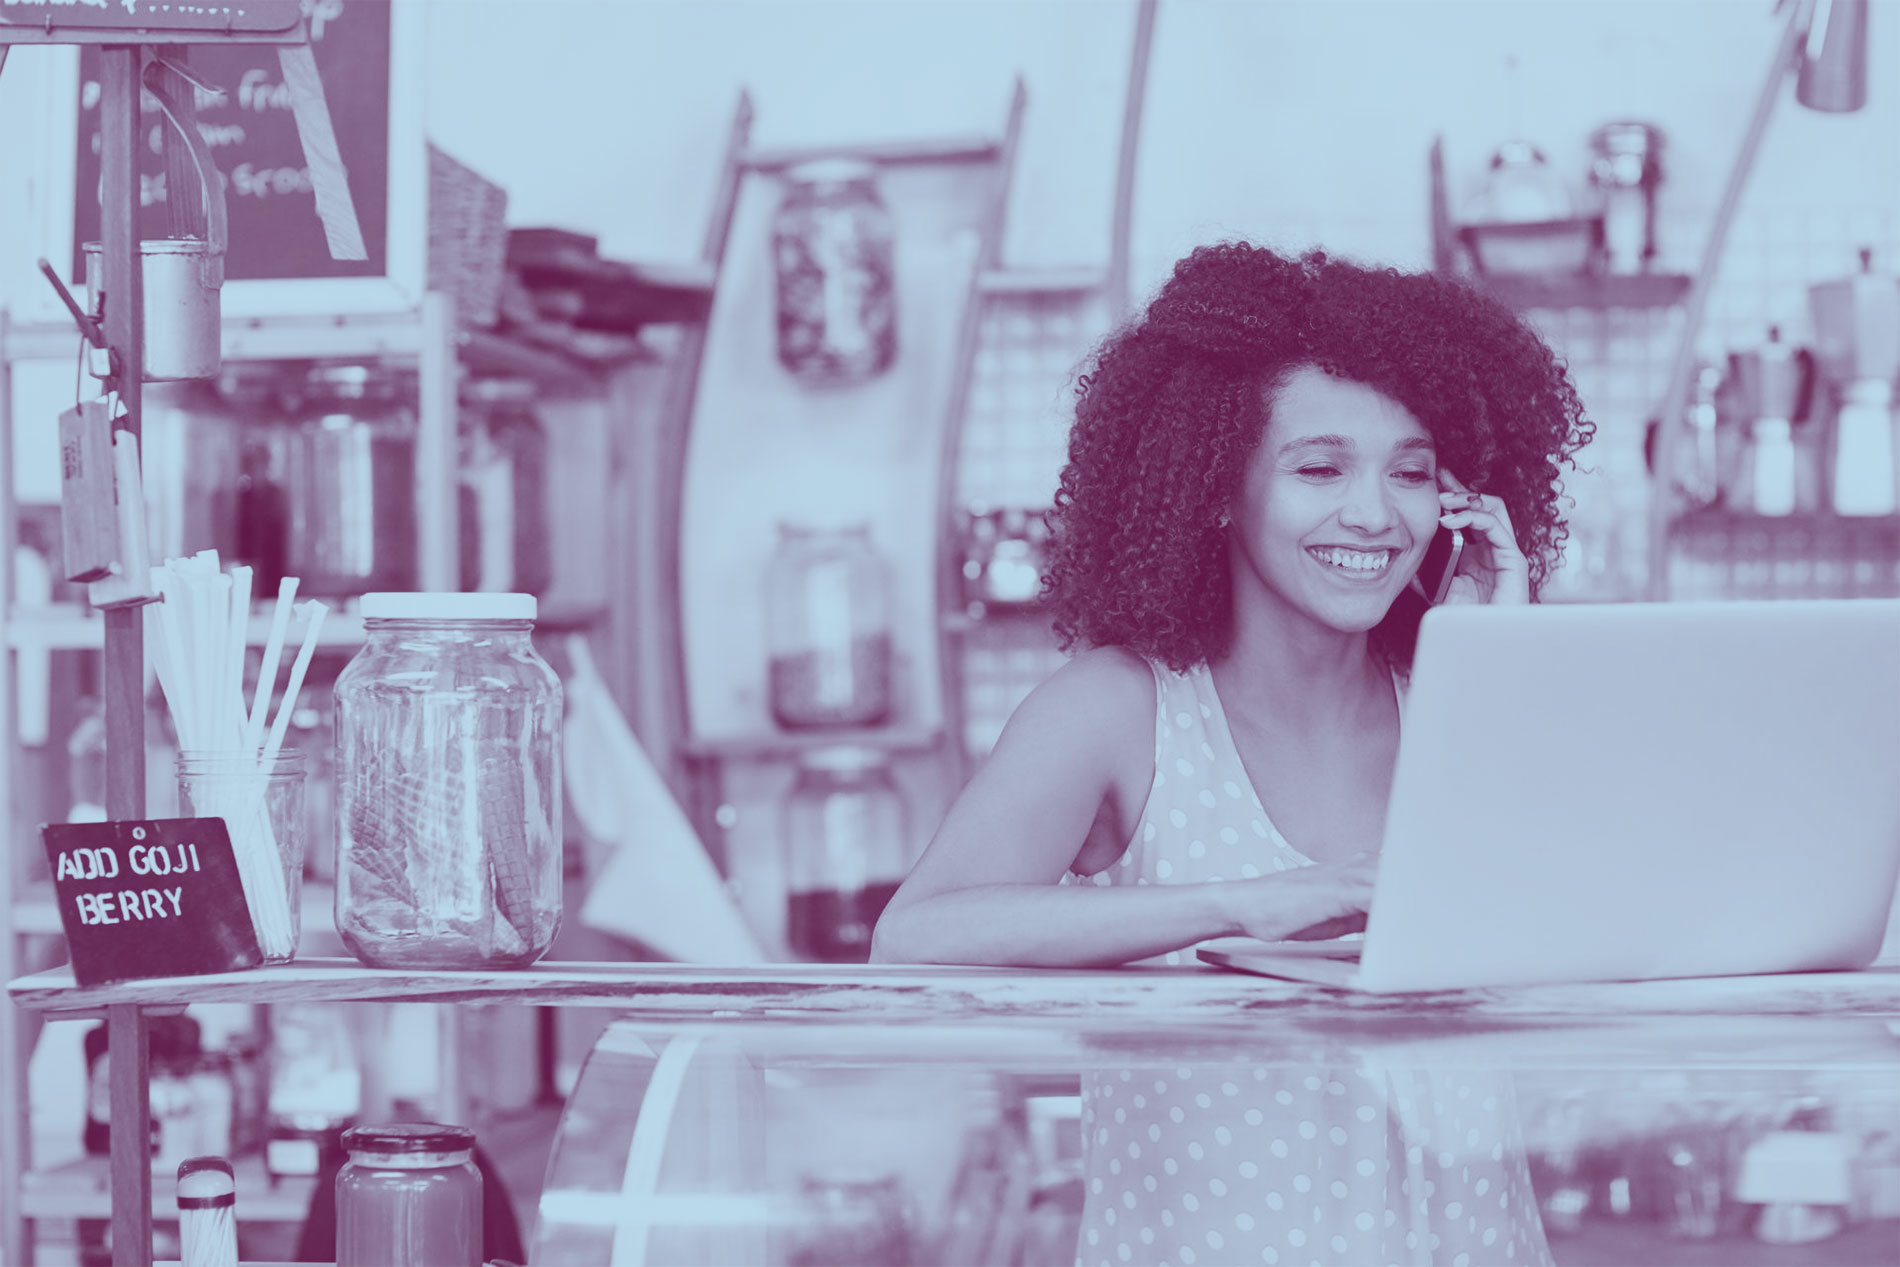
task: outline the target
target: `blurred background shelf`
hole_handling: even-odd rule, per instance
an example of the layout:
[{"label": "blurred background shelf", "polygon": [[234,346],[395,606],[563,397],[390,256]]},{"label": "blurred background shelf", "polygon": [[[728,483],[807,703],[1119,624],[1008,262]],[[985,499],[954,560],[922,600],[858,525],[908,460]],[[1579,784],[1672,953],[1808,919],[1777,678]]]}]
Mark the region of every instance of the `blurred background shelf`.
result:
[{"label": "blurred background shelf", "polygon": [[[47,607],[14,609],[6,623],[7,644],[11,647],[53,650],[96,650],[103,647],[104,618],[95,610],[77,605],[61,604]],[[363,620],[356,612],[336,610],[334,605],[326,616],[318,638],[320,648],[353,648],[363,643]],[[254,606],[248,633],[249,646],[263,647],[271,625],[271,605]],[[295,621],[286,637],[286,648],[294,654],[298,627]],[[327,605],[336,600],[325,599]]]},{"label": "blurred background shelf", "polygon": [[[83,1157],[49,1169],[26,1172],[22,1177],[20,1199],[22,1216],[35,1219],[105,1219],[111,1216],[110,1170],[108,1157]],[[300,1175],[271,1180],[260,1157],[242,1155],[232,1158],[239,1198],[238,1209],[240,1221],[301,1223],[308,1211],[316,1180]],[[154,1166],[152,1177],[154,1219],[177,1219],[175,1168]]]},{"label": "blurred background shelf", "polygon": [[1570,274],[1566,275],[1486,274],[1474,280],[1511,307],[1521,310],[1591,309],[1595,310],[1667,308],[1680,303],[1687,293],[1691,279],[1685,275],[1637,274],[1627,275]]},{"label": "blurred background shelf", "polygon": [[943,739],[944,731],[929,727],[871,727],[846,729],[775,732],[716,738],[688,738],[681,743],[680,751],[687,759],[718,761],[765,761],[782,760],[804,752],[827,748],[859,747],[888,752],[922,752],[935,748]]}]

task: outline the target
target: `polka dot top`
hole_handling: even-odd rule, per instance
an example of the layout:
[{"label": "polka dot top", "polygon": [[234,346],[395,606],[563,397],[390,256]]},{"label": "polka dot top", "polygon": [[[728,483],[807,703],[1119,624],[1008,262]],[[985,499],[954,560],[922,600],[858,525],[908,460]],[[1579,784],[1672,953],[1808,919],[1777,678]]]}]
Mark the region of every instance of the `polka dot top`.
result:
[{"label": "polka dot top", "polygon": [[[1155,1068],[1090,1070],[1082,1078],[1086,1203],[1077,1246],[1077,1266],[1140,1264],[1432,1265],[1550,1265],[1551,1261],[1528,1174],[1508,1074],[1390,1067],[1372,1061],[1327,1066],[1291,1065],[1270,1055],[1254,1060]],[[1247,777],[1205,664],[1179,674],[1157,664],[1156,773],[1133,840],[1120,860],[1091,877],[1064,876],[1065,884],[1168,884],[1251,878],[1314,864],[1278,834]],[[1192,952],[1180,950],[1152,962],[1192,963]]]}]

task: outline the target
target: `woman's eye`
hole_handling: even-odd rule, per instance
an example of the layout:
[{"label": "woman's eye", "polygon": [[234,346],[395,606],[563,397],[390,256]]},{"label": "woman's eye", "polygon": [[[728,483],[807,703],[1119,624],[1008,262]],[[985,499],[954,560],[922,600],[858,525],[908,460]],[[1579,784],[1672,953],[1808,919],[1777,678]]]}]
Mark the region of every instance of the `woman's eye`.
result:
[{"label": "woman's eye", "polygon": [[1395,477],[1406,483],[1413,485],[1421,485],[1435,481],[1435,477],[1431,472],[1420,469],[1408,469],[1395,472]]},{"label": "woman's eye", "polygon": [[1298,468],[1298,474],[1302,476],[1324,478],[1336,476],[1339,472],[1337,467],[1329,464],[1313,464]]}]

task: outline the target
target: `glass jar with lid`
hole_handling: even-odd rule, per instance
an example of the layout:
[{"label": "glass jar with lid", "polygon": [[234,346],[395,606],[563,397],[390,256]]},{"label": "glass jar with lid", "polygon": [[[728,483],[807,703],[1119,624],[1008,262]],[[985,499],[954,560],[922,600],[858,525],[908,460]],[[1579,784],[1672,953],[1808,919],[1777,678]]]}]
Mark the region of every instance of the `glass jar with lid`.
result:
[{"label": "glass jar with lid", "polygon": [[417,1122],[349,1128],[341,1138],[348,1157],[335,1179],[336,1263],[340,1267],[473,1267],[483,1261],[483,1179],[473,1160],[475,1132],[464,1127]]},{"label": "glass jar with lid", "polygon": [[797,378],[816,384],[847,384],[872,378],[890,368],[896,352],[893,221],[877,189],[875,166],[869,162],[835,159],[798,164],[785,172],[785,193],[773,221],[778,357]]},{"label": "glass jar with lid", "polygon": [[887,762],[879,751],[858,745],[818,748],[803,754],[783,809],[788,881],[787,940],[796,954],[813,961],[864,962],[868,957],[872,928],[909,869],[905,804]]},{"label": "glass jar with lid", "polygon": [[781,522],[777,546],[767,566],[766,601],[769,693],[772,717],[784,728],[862,727],[883,724],[892,709],[892,639],[888,569],[873,544],[867,522],[829,530]]},{"label": "glass jar with lid", "polygon": [[366,641],[335,685],[338,856],[335,894],[337,931],[351,952],[370,966],[401,968],[524,967],[546,953],[561,919],[561,683],[531,644],[536,599],[522,594],[372,593],[363,597]]},{"label": "glass jar with lid", "polygon": [[320,364],[310,369],[296,395],[289,487],[288,570],[299,577],[302,594],[343,596],[413,587],[417,573],[416,462],[417,416],[408,379],[384,367],[359,364]]}]

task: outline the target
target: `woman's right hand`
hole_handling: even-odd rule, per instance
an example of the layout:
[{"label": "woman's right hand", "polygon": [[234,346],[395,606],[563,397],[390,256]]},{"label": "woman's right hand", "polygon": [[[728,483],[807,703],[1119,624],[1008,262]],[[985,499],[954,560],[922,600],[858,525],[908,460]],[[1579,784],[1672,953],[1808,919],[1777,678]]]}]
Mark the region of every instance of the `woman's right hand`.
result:
[{"label": "woman's right hand", "polygon": [[1332,939],[1365,929],[1377,867],[1377,852],[1363,852],[1336,863],[1319,864],[1258,879],[1239,881],[1232,885],[1234,921],[1241,934],[1271,941]]}]

